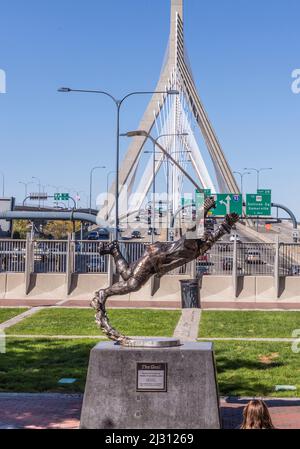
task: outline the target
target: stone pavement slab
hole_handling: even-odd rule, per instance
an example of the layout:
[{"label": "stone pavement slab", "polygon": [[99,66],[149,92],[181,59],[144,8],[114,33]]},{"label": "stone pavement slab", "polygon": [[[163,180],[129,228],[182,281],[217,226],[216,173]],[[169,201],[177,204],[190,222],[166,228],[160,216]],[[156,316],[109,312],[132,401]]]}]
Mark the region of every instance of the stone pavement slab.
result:
[{"label": "stone pavement slab", "polygon": [[[77,394],[58,394],[54,393],[36,394],[8,393],[0,393],[0,429],[12,429],[16,428],[37,429],[78,429],[79,426],[83,395]],[[300,429],[300,399],[286,399],[266,398],[265,400],[269,408],[275,427],[281,429]],[[237,398],[227,397],[220,400],[223,428],[228,429],[236,429],[240,427],[242,420],[242,413],[245,406],[252,398]]]}]

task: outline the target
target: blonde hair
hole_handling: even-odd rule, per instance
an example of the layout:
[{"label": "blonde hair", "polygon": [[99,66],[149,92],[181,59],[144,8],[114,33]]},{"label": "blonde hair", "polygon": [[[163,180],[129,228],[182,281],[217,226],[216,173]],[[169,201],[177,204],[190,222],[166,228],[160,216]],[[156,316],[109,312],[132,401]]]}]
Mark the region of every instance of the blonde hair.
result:
[{"label": "blonde hair", "polygon": [[260,400],[251,400],[244,409],[243,414],[243,422],[240,429],[275,429],[267,406],[264,401]]}]

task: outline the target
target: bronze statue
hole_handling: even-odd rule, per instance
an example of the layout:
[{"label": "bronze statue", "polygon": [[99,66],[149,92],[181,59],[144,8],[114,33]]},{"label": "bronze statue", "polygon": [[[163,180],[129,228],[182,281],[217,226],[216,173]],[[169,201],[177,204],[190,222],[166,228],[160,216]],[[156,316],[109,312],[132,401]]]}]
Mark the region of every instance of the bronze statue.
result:
[{"label": "bronze statue", "polygon": [[[96,310],[96,321],[104,333],[111,339],[123,345],[130,345],[130,338],[121,334],[110,325],[105,306],[107,298],[116,295],[122,295],[137,291],[154,275],[160,278],[167,273],[192,261],[207,252],[214,244],[219,239],[227,233],[230,233],[232,227],[239,219],[239,215],[234,214],[227,215],[215,233],[205,232],[204,237],[200,239],[187,239],[185,235],[177,241],[164,243],[158,242],[147,246],[143,255],[134,263],[128,264],[120,251],[117,241],[101,243],[99,249],[100,255],[110,254],[114,259],[117,272],[123,279],[109,287],[96,292],[91,304]],[[215,202],[213,198],[206,198],[204,205],[204,218],[206,217],[209,210],[215,207]]]}]

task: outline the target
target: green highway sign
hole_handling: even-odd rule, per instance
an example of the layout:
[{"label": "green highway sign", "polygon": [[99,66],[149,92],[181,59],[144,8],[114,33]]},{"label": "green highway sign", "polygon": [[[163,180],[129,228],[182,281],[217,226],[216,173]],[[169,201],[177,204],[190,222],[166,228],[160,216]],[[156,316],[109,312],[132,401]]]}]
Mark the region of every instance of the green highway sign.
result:
[{"label": "green highway sign", "polygon": [[203,207],[204,203],[205,194],[203,193],[201,193],[197,190],[196,189],[195,196],[195,205],[198,210],[202,207]]},{"label": "green highway sign", "polygon": [[258,193],[260,194],[247,194],[246,197],[246,213],[248,216],[271,215],[271,195],[269,194],[262,194]]},{"label": "green highway sign", "polygon": [[206,197],[207,196],[211,196],[211,189],[204,189],[204,196]]},{"label": "green highway sign", "polygon": [[237,213],[238,215],[242,215],[242,210],[243,206],[242,201],[242,195],[238,194],[217,194],[212,196],[216,197],[215,198],[216,202],[216,208],[211,210],[211,215],[218,216],[225,216],[226,214],[233,213]]},{"label": "green highway sign", "polygon": [[68,193],[55,193],[54,196],[54,200],[57,201],[68,201],[70,197]]},{"label": "green highway sign", "polygon": [[257,192],[258,195],[267,195],[271,196],[272,191],[269,189],[258,189]]}]

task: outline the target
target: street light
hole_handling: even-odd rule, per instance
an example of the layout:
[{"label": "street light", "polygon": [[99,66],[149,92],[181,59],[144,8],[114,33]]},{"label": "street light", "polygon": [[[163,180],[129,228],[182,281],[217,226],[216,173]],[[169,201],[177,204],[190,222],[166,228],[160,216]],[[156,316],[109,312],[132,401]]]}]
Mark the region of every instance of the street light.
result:
[{"label": "street light", "polygon": [[238,171],[235,171],[232,173],[240,175],[241,181],[241,194],[243,199],[243,179],[245,175],[249,175],[252,173],[250,172],[244,172],[242,173]]},{"label": "street light", "polygon": [[92,206],[92,182],[93,172],[97,169],[104,169],[107,167],[103,166],[96,166],[92,168],[90,172],[90,197],[89,204],[90,212],[91,214]]},{"label": "street light", "polygon": [[[186,136],[189,134],[187,133],[165,133],[167,134],[162,134],[158,136],[154,141],[153,139],[153,185],[152,212],[152,244],[154,241],[155,219],[155,204],[156,204],[155,200],[156,190],[156,166],[155,162],[156,146],[158,142],[158,140],[164,137],[169,137]],[[169,167],[167,164],[167,204],[169,210]],[[168,213],[167,211],[167,215],[168,217]]]},{"label": "street light", "polygon": [[[31,181],[32,182],[25,182],[19,181],[17,182],[23,185],[24,185],[25,191],[25,198],[24,196],[25,200],[27,200],[26,199],[28,195],[28,185],[33,184],[35,183]],[[26,201],[24,203],[25,205]]]},{"label": "street light", "polygon": [[132,92],[126,95],[122,99],[118,99],[109,93],[105,91],[94,90],[72,89],[68,87],[62,87],[58,89],[58,92],[68,93],[72,92],[91,93],[100,94],[104,95],[108,97],[113,101],[115,105],[117,110],[116,133],[116,170],[115,193],[115,240],[118,240],[119,211],[119,164],[120,142],[120,113],[121,107],[125,100],[130,97],[136,95],[144,95],[151,94],[149,95],[160,94],[175,95],[179,95],[179,91],[175,90],[159,91],[140,91]]},{"label": "street light", "polygon": [[107,191],[107,198],[106,202],[107,202],[106,206],[107,210],[106,216],[106,220],[108,220],[108,204],[109,200],[108,195],[109,183],[109,179],[110,175],[114,173],[114,174],[117,172],[113,171],[109,171],[111,172],[108,172],[107,177],[107,183],[106,187]]},{"label": "street light", "polygon": [[155,142],[155,144],[170,161],[179,169],[196,188],[200,193],[204,193],[204,189],[194,181],[194,180],[181,166],[168,152],[165,148],[164,148],[157,142],[155,140],[147,131],[143,130],[136,130],[138,131],[133,131],[125,133],[126,134],[121,134],[121,136],[130,137],[144,137],[148,138],[153,142]]},{"label": "street light", "polygon": [[253,168],[244,168],[244,170],[248,170],[255,171],[257,174],[257,190],[259,190],[260,182],[259,183],[260,179],[260,172],[263,171],[268,170],[272,170],[272,168],[259,168],[261,169]]}]

